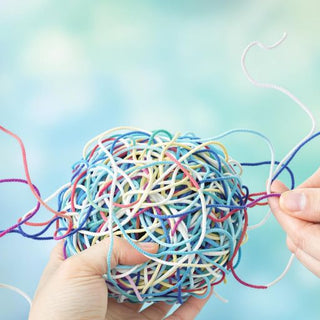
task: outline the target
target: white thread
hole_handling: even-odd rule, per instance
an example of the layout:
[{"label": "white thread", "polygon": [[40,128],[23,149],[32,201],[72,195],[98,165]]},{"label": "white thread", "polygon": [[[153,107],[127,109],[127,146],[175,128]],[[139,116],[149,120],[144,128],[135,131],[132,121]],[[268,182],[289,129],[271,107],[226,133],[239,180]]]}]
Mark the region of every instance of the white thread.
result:
[{"label": "white thread", "polygon": [[[244,51],[241,58],[241,65],[244,73],[247,78],[253,85],[257,87],[268,88],[281,92],[287,96],[301,108],[309,117],[311,121],[311,129],[309,133],[297,144],[290,150],[280,162],[273,173],[273,176],[275,176],[285,162],[298,148],[301,145],[309,138],[310,138],[315,131],[316,127],[316,122],[314,117],[312,113],[307,106],[302,103],[299,99],[288,90],[281,86],[269,83],[263,83],[256,80],[250,75],[247,69],[246,64],[246,57],[249,51],[252,47],[257,46],[265,50],[273,49],[280,45],[287,37],[287,33],[285,32],[280,40],[271,45],[267,46],[258,41],[255,41],[249,44]],[[286,274],[290,268],[294,259],[295,255],[292,253],[287,264],[282,274],[266,286],[269,287],[275,284],[283,278]],[[265,217],[257,224],[251,227],[252,230],[264,224],[268,220],[271,215],[269,211]],[[267,194],[271,194],[271,188],[272,178],[269,177],[267,181]]]},{"label": "white thread", "polygon": [[0,288],[3,288],[8,289],[17,293],[20,295],[29,303],[29,304],[31,308],[32,303],[32,299],[24,292],[20,289],[11,285],[6,284],[2,283],[0,283]]},{"label": "white thread", "polygon": [[[302,103],[299,99],[288,90],[281,86],[269,83],[263,83],[256,80],[250,75],[247,69],[246,64],[246,57],[249,51],[252,47],[257,46],[265,50],[270,50],[275,48],[281,44],[287,37],[287,33],[285,32],[280,40],[273,44],[268,46],[263,44],[259,41],[255,41],[249,44],[245,49],[242,55],[241,60],[241,65],[244,73],[247,78],[253,85],[257,87],[268,88],[273,89],[282,93],[287,96],[301,108],[309,117],[311,121],[311,129],[309,133],[296,145],[291,149],[288,153],[280,162],[277,166],[274,172],[274,175],[280,170],[284,162],[294,153],[298,146],[302,144],[315,132],[316,126],[316,122],[314,117],[312,113],[307,106]],[[267,185],[267,193],[269,194],[271,191],[271,179],[269,179]]]}]

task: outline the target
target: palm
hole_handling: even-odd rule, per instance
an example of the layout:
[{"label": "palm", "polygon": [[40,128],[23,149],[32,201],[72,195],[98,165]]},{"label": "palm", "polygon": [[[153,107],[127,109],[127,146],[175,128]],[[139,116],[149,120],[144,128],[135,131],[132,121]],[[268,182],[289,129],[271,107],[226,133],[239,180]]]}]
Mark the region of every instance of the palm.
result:
[{"label": "palm", "polygon": [[153,305],[141,312],[140,311],[142,305],[127,302],[119,303],[114,298],[107,298],[107,287],[104,280],[99,276],[95,276],[91,278],[83,277],[80,282],[78,277],[73,284],[73,279],[68,280],[68,286],[65,282],[64,288],[68,290],[67,294],[70,296],[70,292],[75,296],[70,298],[77,299],[79,301],[86,301],[79,306],[78,305],[77,315],[73,318],[78,319],[79,317],[87,319],[104,320],[121,320],[125,319],[140,320],[157,320],[163,319],[171,307],[172,306],[165,303],[157,303]]},{"label": "palm", "polygon": [[[102,276],[107,268],[105,256],[106,256],[109,238],[102,241],[77,255],[65,260],[62,253],[62,249],[63,243],[59,243],[53,251],[49,262],[43,273],[29,316],[29,320],[48,319],[53,319],[110,320],[157,320],[164,319],[172,306],[162,302],[152,304],[151,306],[141,311],[142,304],[135,304],[127,302],[123,303],[118,303],[114,298],[108,298],[108,288]],[[131,247],[125,240],[115,237],[113,254],[111,258],[111,267],[120,264],[135,264],[144,262],[148,259],[137,251],[134,255]],[[170,316],[165,319],[170,320],[179,319],[190,320],[194,319],[209,298],[201,299],[191,297]],[[152,249],[156,252],[157,246]]]},{"label": "palm", "polygon": [[[78,307],[74,319],[82,318],[80,319],[111,320],[160,320],[165,318],[172,306],[164,302],[154,303],[149,307],[140,312],[142,304],[132,303],[129,302],[119,303],[113,298],[107,298],[107,287],[103,278],[98,275],[90,277],[82,277],[80,282],[79,277],[65,281],[63,286],[67,291],[66,293],[71,300],[86,301]],[[184,319],[188,320],[194,319],[196,315],[201,309],[207,299],[198,299],[191,297],[188,301],[181,306],[174,314],[179,319]]]},{"label": "palm", "polygon": [[154,320],[163,319],[168,312],[171,307],[172,306],[165,303],[156,303],[148,308],[141,312],[140,311],[142,304],[135,304],[127,302],[122,303],[118,303],[115,299],[109,298],[108,303],[108,312],[105,320],[119,320],[128,319],[128,314],[130,319],[139,320]]},{"label": "palm", "polygon": [[[136,320],[157,320],[164,319],[167,314],[172,307],[172,305],[169,305],[164,302],[159,302],[153,304],[149,307],[140,312],[142,305],[129,303],[127,302],[119,304],[113,299],[109,299],[108,304],[108,312],[105,320],[121,320],[125,319]],[[173,313],[170,317],[166,318],[166,320],[173,320],[178,319],[191,320],[195,318],[202,308],[208,299],[198,299],[194,297],[191,297]]]}]

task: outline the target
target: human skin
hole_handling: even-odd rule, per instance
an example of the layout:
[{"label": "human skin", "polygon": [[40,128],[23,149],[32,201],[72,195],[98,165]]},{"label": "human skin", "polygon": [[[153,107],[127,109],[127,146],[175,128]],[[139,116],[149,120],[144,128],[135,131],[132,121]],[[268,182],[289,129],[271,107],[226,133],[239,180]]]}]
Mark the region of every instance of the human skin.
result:
[{"label": "human skin", "polygon": [[287,245],[290,251],[295,254],[298,260],[306,267],[318,277],[320,277],[320,189],[320,167],[315,173],[298,187],[291,191],[280,181],[275,181],[271,187],[271,191],[275,193],[281,193],[280,198],[269,198],[269,204],[273,213],[287,235]]},{"label": "human skin", "polygon": [[[62,253],[62,241],[54,248],[47,266],[43,273],[30,311],[29,320],[37,320],[41,319],[52,320],[96,320],[149,319],[156,320],[165,318],[171,306],[163,302],[156,303],[139,313],[141,305],[128,303],[119,304],[114,299],[108,298],[108,289],[102,275],[106,273],[107,267],[106,258],[109,246],[109,239],[106,239],[82,252],[65,260]],[[275,181],[272,185],[272,192],[281,194],[280,198],[269,198],[269,204],[277,220],[287,234],[287,243],[289,250],[293,252],[299,261],[318,277],[320,276],[320,167],[313,175],[298,187],[290,191],[281,181]],[[111,258],[111,269],[119,264],[138,264],[147,261],[146,257],[131,247],[125,240],[116,237]],[[208,299],[198,299],[191,297],[166,320],[190,320],[195,318]],[[143,249],[154,254],[158,249],[157,244],[144,244]]]},{"label": "human skin", "polygon": [[[108,297],[108,289],[105,281],[102,276],[107,270],[107,263],[106,259],[109,246],[109,238],[100,242],[76,255],[65,260],[63,256],[63,243],[61,242],[53,249],[49,262],[44,271],[36,292],[29,315],[29,320],[106,320],[129,320],[158,320],[162,319],[173,320],[189,320],[194,319],[209,298],[199,299],[191,297],[172,314],[166,318],[168,312],[172,306],[163,302],[155,303],[146,309],[140,312],[141,304],[123,303],[118,303],[113,299]],[[148,260],[145,256],[134,249],[128,242],[115,236],[110,264],[112,269],[119,264],[130,265],[139,264]],[[156,253],[158,249],[158,244],[148,243],[139,245],[147,252]]]}]

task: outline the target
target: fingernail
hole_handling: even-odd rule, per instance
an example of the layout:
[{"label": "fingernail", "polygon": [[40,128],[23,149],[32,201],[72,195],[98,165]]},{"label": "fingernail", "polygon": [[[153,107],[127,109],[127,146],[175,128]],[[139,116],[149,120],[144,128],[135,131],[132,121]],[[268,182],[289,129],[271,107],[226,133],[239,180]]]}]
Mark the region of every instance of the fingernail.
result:
[{"label": "fingernail", "polygon": [[140,242],[142,243],[137,243],[138,246],[142,249],[147,251],[154,250],[156,248],[157,248],[158,245],[156,243],[150,242]]},{"label": "fingernail", "polygon": [[283,193],[281,197],[281,203],[287,210],[292,211],[301,211],[305,208],[306,204],[306,197],[303,193],[296,191],[290,191]]}]

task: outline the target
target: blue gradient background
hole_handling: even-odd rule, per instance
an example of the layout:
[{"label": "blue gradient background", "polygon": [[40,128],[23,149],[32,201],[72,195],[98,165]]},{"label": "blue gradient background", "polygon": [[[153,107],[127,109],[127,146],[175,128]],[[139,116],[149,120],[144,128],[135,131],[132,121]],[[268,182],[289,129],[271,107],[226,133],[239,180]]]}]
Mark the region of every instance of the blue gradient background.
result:
[{"label": "blue gradient background", "polygon": [[[253,40],[260,40],[268,44],[278,40],[285,30],[290,36],[282,46],[271,52],[254,49],[248,54],[248,66],[255,78],[284,85],[305,102],[319,120],[320,26],[318,1],[212,1],[95,1],[1,0],[0,5],[0,123],[23,137],[27,150],[32,178],[45,198],[70,178],[72,163],[79,159],[84,143],[95,135],[114,126],[125,125],[139,126],[146,129],[165,128],[174,132],[192,131],[205,138],[233,128],[245,127],[261,131],[271,139],[275,147],[277,160],[285,155],[309,130],[310,122],[301,110],[285,96],[271,90],[254,88],[245,78],[240,68],[240,56],[245,46]],[[197,319],[320,319],[320,281],[296,261],[287,276],[274,287],[262,291],[245,288],[229,276],[227,284],[217,288],[218,293],[230,300],[227,305],[212,297]],[[270,282],[281,273],[289,256],[285,243],[285,234],[272,217],[264,227],[249,233],[249,241],[243,248],[243,259],[237,273],[248,282],[262,284]],[[37,242],[9,234],[0,240],[0,281],[14,285],[33,295],[43,269],[48,259],[53,242]],[[0,185],[1,205],[0,230],[9,226],[36,203],[26,186]],[[257,138],[241,134],[227,138],[224,142],[232,156],[239,161],[257,161],[269,158],[267,147]],[[1,133],[0,177],[24,177],[21,158],[16,141]],[[319,140],[305,148],[291,164],[299,183],[319,167]],[[28,304],[14,293],[0,288],[0,319],[27,319]],[[267,168],[245,170],[243,180],[253,192],[263,190],[267,174]],[[260,220],[266,209],[253,209],[249,214],[251,223]],[[41,221],[50,215],[42,210]]]}]

